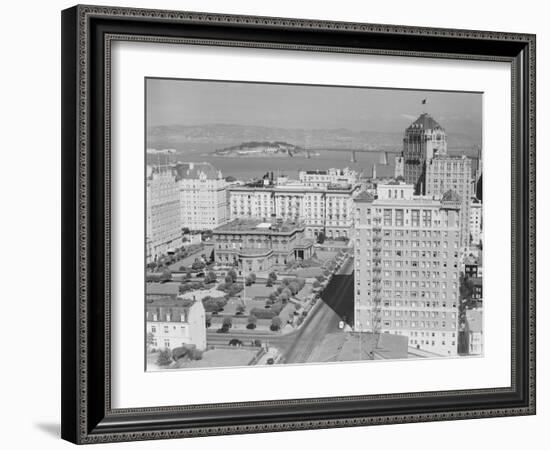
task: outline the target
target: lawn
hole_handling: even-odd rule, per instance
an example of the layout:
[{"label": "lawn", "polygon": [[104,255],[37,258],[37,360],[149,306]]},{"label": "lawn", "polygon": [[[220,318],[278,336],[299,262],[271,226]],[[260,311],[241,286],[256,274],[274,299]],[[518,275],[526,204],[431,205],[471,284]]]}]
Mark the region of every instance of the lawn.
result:
[{"label": "lawn", "polygon": [[172,368],[177,369],[205,368],[214,367],[247,366],[250,361],[254,358],[259,349],[249,349],[238,348],[234,349],[213,349],[204,352],[202,360],[192,361],[181,360],[176,362]]}]

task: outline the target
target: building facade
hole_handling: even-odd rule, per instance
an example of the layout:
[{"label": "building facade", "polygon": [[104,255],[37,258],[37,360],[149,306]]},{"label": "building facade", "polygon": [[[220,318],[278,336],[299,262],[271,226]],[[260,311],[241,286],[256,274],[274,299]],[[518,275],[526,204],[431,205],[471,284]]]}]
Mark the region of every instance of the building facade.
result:
[{"label": "building facade", "polygon": [[305,170],[299,171],[299,179],[302,184],[309,187],[327,188],[331,185],[339,185],[341,186],[354,185],[358,184],[358,175],[356,171],[346,167],[342,169],[332,168],[325,170]]},{"label": "building facade", "polygon": [[172,350],[185,344],[190,345],[195,345],[198,350],[206,350],[206,317],[203,302],[176,297],[167,296],[162,298],[148,299],[146,303],[146,316],[147,344],[152,349],[167,349]]},{"label": "building facade", "polygon": [[169,251],[182,245],[182,235],[179,212],[179,191],[176,182],[176,174],[173,168],[169,166],[160,166],[156,167],[148,166],[146,182],[146,262],[152,262]]},{"label": "building facade", "polygon": [[460,273],[459,260],[460,229],[459,204],[451,193],[438,200],[413,195],[414,185],[397,183],[378,186],[377,197],[364,191],[355,200],[355,306],[355,330],[371,332],[377,334],[386,333],[408,336],[409,346],[442,356],[456,355],[458,339],[458,312]]},{"label": "building facade", "polygon": [[313,244],[312,240],[305,237],[305,227],[301,224],[289,221],[265,222],[261,220],[245,219],[235,219],[213,230],[213,235],[215,262],[220,266],[235,266],[240,276],[250,273],[269,272],[275,268],[279,268],[297,260],[311,258]]},{"label": "building facade", "polygon": [[482,234],[483,225],[482,224],[482,203],[476,199],[471,201],[470,216],[470,234],[471,244],[476,246],[481,244],[483,239]]},{"label": "building facade", "polygon": [[447,144],[445,131],[429,114],[423,113],[406,129],[403,141],[403,151],[402,156],[404,160],[403,175],[406,183],[415,185],[415,193],[420,194],[426,194],[425,182],[426,172],[426,165],[433,157],[447,154]]},{"label": "building facade", "polygon": [[209,163],[191,163],[180,163],[176,165],[178,187],[179,191],[179,207],[181,226],[193,230],[209,230],[225,223],[228,219],[227,195],[226,184],[221,172],[217,170]]},{"label": "building facade", "polygon": [[359,186],[349,185],[329,185],[325,188],[306,186],[300,183],[292,184],[259,184],[233,187],[229,189],[230,195],[230,219],[260,219],[264,221],[269,221],[275,217],[285,221],[290,220],[302,222],[305,226],[306,236],[310,238],[316,238],[321,232],[330,238],[351,238],[353,230],[353,198],[359,190]]},{"label": "building facade", "polygon": [[426,164],[426,195],[436,198],[440,198],[447,192],[451,190],[457,193],[461,200],[461,209],[460,213],[461,229],[461,246],[465,248],[470,244],[470,216],[472,189],[471,160],[465,156],[440,156],[438,155],[430,159]]},{"label": "building facade", "polygon": [[405,174],[404,169],[404,156],[400,155],[395,157],[395,162],[394,175],[395,179],[400,177],[404,179]]}]

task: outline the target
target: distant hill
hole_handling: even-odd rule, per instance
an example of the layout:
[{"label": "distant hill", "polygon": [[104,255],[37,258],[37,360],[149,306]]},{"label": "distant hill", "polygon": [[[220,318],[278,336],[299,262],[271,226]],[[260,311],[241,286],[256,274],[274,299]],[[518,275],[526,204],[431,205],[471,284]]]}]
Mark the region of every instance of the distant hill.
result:
[{"label": "distant hill", "polygon": [[[178,148],[185,145],[193,145],[202,146],[207,144],[211,149],[236,147],[248,143],[293,143],[298,148],[332,147],[337,148],[354,148],[377,151],[382,150],[397,150],[402,148],[403,131],[391,132],[360,130],[350,130],[345,128],[331,129],[291,129],[263,126],[248,126],[229,124],[206,124],[204,125],[167,125],[149,127],[147,131],[147,146],[151,148]],[[448,140],[449,148],[468,149],[481,144],[466,134],[448,133]]]}]

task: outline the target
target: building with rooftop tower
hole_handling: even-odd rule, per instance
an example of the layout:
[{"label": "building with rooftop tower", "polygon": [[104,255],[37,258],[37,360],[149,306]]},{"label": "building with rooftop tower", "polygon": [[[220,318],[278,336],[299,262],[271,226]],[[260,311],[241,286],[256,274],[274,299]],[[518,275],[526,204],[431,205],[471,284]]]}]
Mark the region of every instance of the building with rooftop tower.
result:
[{"label": "building with rooftop tower", "polygon": [[403,140],[403,153],[402,155],[404,160],[403,175],[406,183],[414,184],[416,194],[425,194],[425,183],[426,163],[430,161],[433,157],[447,154],[447,143],[445,131],[438,122],[427,113],[423,113],[405,130],[405,134]]}]

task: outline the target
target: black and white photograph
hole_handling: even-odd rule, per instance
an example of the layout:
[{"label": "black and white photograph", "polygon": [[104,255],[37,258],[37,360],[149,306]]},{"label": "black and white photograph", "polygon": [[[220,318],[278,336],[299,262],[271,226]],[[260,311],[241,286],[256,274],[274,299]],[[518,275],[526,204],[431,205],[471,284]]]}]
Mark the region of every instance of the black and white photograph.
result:
[{"label": "black and white photograph", "polygon": [[390,361],[394,360],[483,357],[483,109],[483,92],[378,88],[370,86],[338,86],[188,79],[146,78],[144,82],[145,113],[144,186],[146,218],[144,242],[146,371],[301,364]]}]

